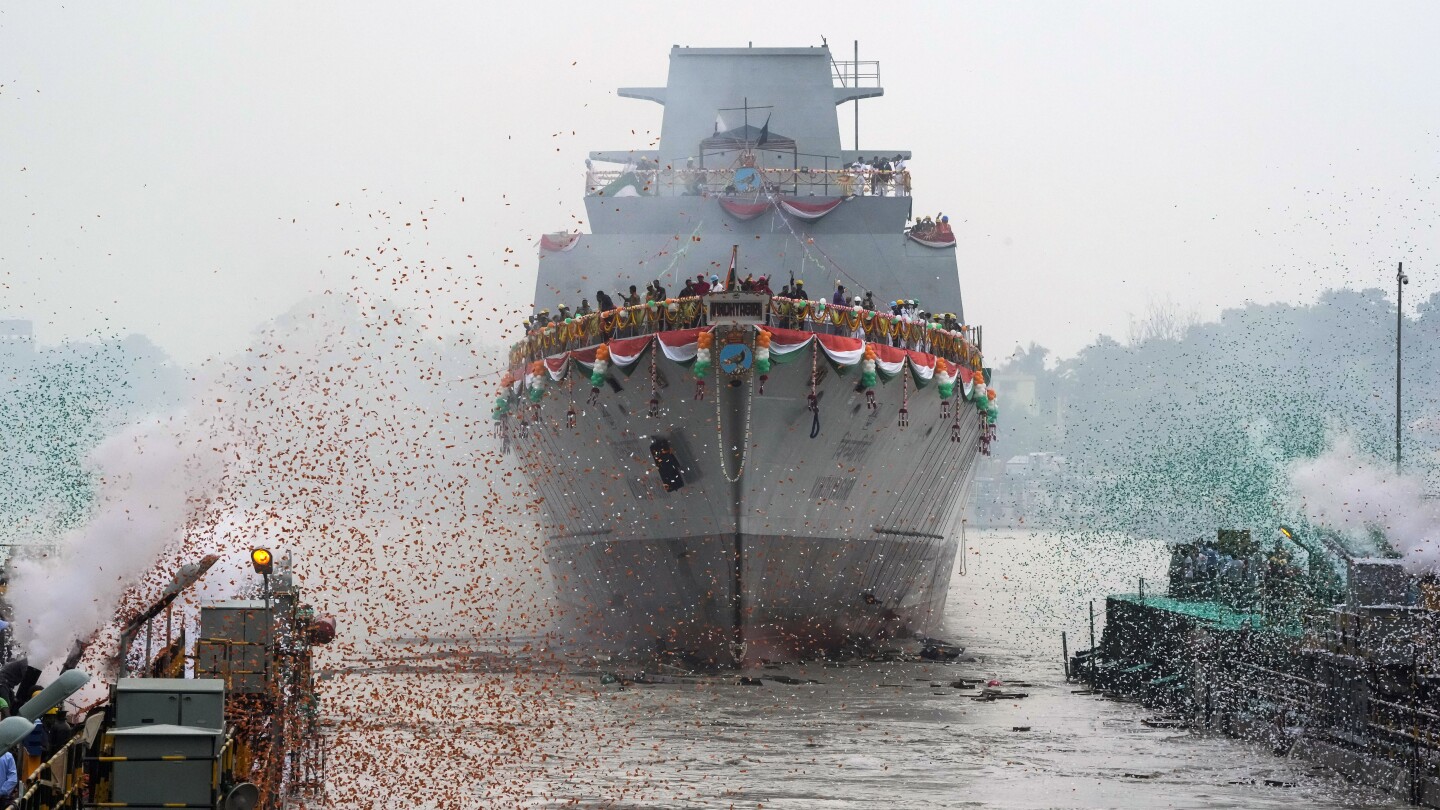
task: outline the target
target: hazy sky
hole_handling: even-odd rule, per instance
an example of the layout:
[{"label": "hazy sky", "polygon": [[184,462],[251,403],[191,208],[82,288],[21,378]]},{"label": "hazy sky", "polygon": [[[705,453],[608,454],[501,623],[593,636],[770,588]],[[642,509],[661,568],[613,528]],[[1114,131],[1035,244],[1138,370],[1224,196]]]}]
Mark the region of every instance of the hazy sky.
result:
[{"label": "hazy sky", "polygon": [[1166,297],[1208,316],[1247,301],[1310,301],[1325,287],[1389,285],[1401,257],[1412,277],[1407,302],[1439,290],[1436,187],[1440,172],[1440,3],[780,3],[744,9],[687,3],[155,3],[127,3],[9,4],[0,11],[0,314],[32,318],[42,341],[141,331],[185,363],[237,350],[253,327],[308,294],[365,285],[408,302],[439,302],[435,317],[529,302],[537,236],[583,220],[581,163],[588,149],[644,148],[659,132],[660,106],[614,96],[616,86],[664,85],[670,45],[810,45],[825,36],[843,56],[858,35],[863,59],[880,59],[886,97],[861,103],[861,147],[912,148],[917,210],[952,215],[969,321],[984,324],[992,358],[1032,339],[1068,355],[1102,332],[1124,337],[1128,315]]}]

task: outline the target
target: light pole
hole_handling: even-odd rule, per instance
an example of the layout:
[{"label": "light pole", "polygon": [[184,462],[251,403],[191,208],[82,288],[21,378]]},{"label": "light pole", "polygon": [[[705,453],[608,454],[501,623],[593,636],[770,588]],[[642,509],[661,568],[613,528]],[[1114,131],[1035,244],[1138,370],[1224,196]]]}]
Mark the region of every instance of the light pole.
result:
[{"label": "light pole", "polygon": [[1402,371],[1401,360],[1401,332],[1403,324],[1403,286],[1408,285],[1408,277],[1403,271],[1403,262],[1399,262],[1397,268],[1397,320],[1396,343],[1396,386],[1395,415],[1395,460],[1397,477],[1401,472],[1401,387],[1402,383],[1401,376]]}]

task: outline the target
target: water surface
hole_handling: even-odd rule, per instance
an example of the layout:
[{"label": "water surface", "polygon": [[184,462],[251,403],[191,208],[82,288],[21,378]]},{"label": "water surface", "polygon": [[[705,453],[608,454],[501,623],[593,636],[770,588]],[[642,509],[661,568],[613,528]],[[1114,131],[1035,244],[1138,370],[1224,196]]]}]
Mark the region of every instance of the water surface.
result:
[{"label": "water surface", "polygon": [[[518,676],[471,661],[443,674],[405,674],[400,682],[432,696],[424,707],[380,725],[401,738],[399,761],[434,778],[402,791],[418,806],[867,809],[872,808],[1201,808],[1399,808],[1405,804],[1340,779],[1305,761],[1281,758],[1248,743],[1143,725],[1151,710],[1078,693],[1061,672],[1061,630],[1076,644],[1086,644],[1088,599],[1135,588],[1140,575],[1159,583],[1166,558],[1160,547],[1091,537],[1079,542],[1043,532],[970,532],[964,569],[953,580],[945,634],[968,649],[957,663],[928,662],[796,665],[750,672],[760,685],[741,685],[734,675],[682,678],[661,684],[601,685],[599,672],[573,663]],[[952,687],[961,679],[998,679],[1027,698],[977,702],[977,690]],[[385,676],[354,674],[338,678],[352,692],[367,680]],[[471,717],[457,736],[446,732],[446,716]],[[378,717],[351,704],[352,722]],[[357,760],[353,738],[336,756]]]}]

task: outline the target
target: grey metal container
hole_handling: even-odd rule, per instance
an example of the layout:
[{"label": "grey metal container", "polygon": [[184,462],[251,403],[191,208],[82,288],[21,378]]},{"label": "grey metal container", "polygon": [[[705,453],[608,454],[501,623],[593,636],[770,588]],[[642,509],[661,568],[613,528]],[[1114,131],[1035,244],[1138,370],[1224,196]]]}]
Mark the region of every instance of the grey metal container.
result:
[{"label": "grey metal container", "polygon": [[197,644],[196,675],[218,679],[224,682],[228,691],[233,694],[255,694],[265,690],[267,673],[264,647],[258,644],[243,642],[232,642],[221,639],[202,639]]},{"label": "grey metal container", "polygon": [[273,607],[268,608],[264,600],[233,600],[204,605],[201,610],[201,638],[249,642],[263,645],[270,643],[271,631],[273,624]]},{"label": "grey metal container", "polygon": [[182,726],[218,731],[224,728],[225,685],[222,681],[210,679],[121,678],[115,687],[116,727],[120,729],[154,726]]},{"label": "grey metal container", "polygon": [[111,801],[129,806],[145,805],[158,806],[213,806],[215,802],[216,760],[224,741],[222,731],[167,724],[113,731],[114,755],[131,760],[114,762]]},{"label": "grey metal container", "polygon": [[1349,560],[1347,581],[1348,585],[1347,602],[1351,607],[1374,606],[1402,606],[1414,604],[1414,579],[1405,571],[1401,562],[1395,559],[1364,558]]}]

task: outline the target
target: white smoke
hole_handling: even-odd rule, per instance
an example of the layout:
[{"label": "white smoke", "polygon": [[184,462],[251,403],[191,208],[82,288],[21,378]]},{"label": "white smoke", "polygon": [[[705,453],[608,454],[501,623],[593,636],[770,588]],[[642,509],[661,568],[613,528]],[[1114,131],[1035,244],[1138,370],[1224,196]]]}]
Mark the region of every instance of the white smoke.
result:
[{"label": "white smoke", "polygon": [[549,631],[551,605],[533,515],[537,505],[517,482],[520,471],[489,434],[488,407],[494,380],[470,379],[499,362],[456,339],[432,336],[407,313],[376,307],[370,321],[349,301],[306,301],[262,330],[248,351],[207,370],[186,413],[133,426],[102,443],[88,461],[98,482],[87,524],[51,541],[59,550],[48,558],[15,563],[11,591],[18,641],[36,667],[54,667],[79,639],[96,638],[84,661],[92,673],[116,655],[117,625],[152,602],[180,565],[213,553],[221,560],[176,603],[176,620],[192,624],[202,601],[233,597],[256,584],[246,556],[251,545],[266,545],[280,558],[292,553],[306,594],[318,612],[338,615],[342,632],[326,653],[339,656],[367,651],[380,640],[477,636],[536,636]]},{"label": "white smoke", "polygon": [[43,668],[65,657],[77,639],[86,638],[113,618],[127,589],[149,571],[163,550],[182,537],[197,507],[217,488],[223,466],[211,440],[193,427],[184,413],[135,424],[101,443],[87,460],[98,481],[94,513],[86,523],[62,536],[53,555],[15,560],[8,599],[15,608],[15,637],[35,666]]},{"label": "white smoke", "polygon": [[1340,437],[1319,457],[1293,464],[1290,477],[1293,492],[1300,502],[1296,505],[1313,522],[1360,538],[1378,529],[1402,556],[1402,560],[1409,572],[1417,574],[1440,570],[1440,506],[1426,498],[1423,480],[1418,476],[1398,474],[1357,449],[1349,437]]}]

